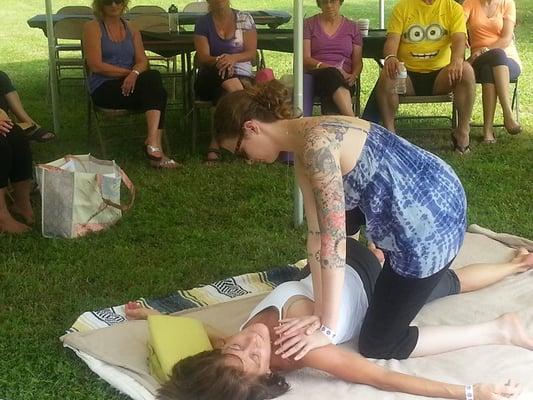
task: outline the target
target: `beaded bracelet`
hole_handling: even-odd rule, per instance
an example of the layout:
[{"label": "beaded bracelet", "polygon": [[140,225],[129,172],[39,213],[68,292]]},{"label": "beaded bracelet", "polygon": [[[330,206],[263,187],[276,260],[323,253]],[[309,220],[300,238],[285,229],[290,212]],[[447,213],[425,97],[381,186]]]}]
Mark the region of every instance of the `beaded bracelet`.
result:
[{"label": "beaded bracelet", "polygon": [[320,327],[320,332],[322,332],[332,343],[336,336],[336,332],[332,329],[322,324]]},{"label": "beaded bracelet", "polygon": [[474,396],[473,385],[466,385],[465,388],[465,399],[468,400],[474,400]]}]

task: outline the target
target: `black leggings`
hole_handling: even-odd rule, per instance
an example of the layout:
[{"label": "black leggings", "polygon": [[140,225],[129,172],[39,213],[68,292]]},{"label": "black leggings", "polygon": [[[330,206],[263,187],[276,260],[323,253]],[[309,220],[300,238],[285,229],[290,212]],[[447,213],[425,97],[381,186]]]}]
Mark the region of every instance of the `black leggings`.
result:
[{"label": "black leggings", "polygon": [[5,72],[1,71],[0,72],[0,108],[7,112],[9,111],[9,106],[5,97],[5,95],[14,91],[15,91],[15,89],[9,77]]},{"label": "black leggings", "polygon": [[128,96],[123,96],[121,88],[123,79],[115,79],[107,81],[94,90],[91,96],[95,105],[103,108],[116,109],[125,109],[145,112],[151,110],[159,110],[161,114],[158,127],[160,129],[164,128],[166,104],[167,104],[167,93],[163,86],[159,71],[153,70],[149,70],[140,74],[136,83],[134,92]]},{"label": "black leggings", "polygon": [[[356,269],[362,280],[369,299],[369,305],[361,331],[359,339],[359,352],[366,357],[384,359],[407,359],[414,349],[418,340],[418,328],[409,325],[425,304],[442,297],[460,293],[461,289],[459,280],[455,272],[449,268],[451,262],[440,271],[433,275],[426,278],[410,278],[402,276],[393,271],[387,257],[382,270],[377,260],[367,248],[349,237],[347,243],[346,261],[349,266],[357,265]],[[348,235],[352,235],[358,232],[361,225],[365,223],[364,214],[357,208],[346,212],[346,230]],[[371,293],[366,289],[371,286]]]},{"label": "black leggings", "polygon": [[472,64],[475,74],[477,83],[494,83],[493,70],[491,68],[502,65],[509,67],[510,80],[516,79],[521,73],[519,64],[514,60],[508,57],[503,49],[495,48],[497,49],[492,49],[480,55]]},{"label": "black leggings", "polygon": [[356,89],[355,85],[351,86],[348,85],[340,71],[337,68],[331,67],[329,68],[322,68],[309,71],[309,72],[313,77],[313,95],[320,97],[321,107],[321,113],[324,115],[337,115],[341,113],[333,100],[333,95],[338,88],[343,87],[350,91],[352,97]]},{"label": "black leggings", "polygon": [[5,188],[10,180],[13,183],[29,180],[32,178],[32,156],[29,142],[21,129],[18,125],[14,125],[12,129],[6,136],[0,135],[0,189]]},{"label": "black leggings", "polygon": [[247,81],[251,83],[251,77],[237,75],[221,78],[217,68],[213,66],[203,66],[198,70],[198,74],[194,83],[196,96],[199,100],[210,101],[215,105],[226,92],[222,86],[223,82],[230,79],[237,78],[244,83]]}]

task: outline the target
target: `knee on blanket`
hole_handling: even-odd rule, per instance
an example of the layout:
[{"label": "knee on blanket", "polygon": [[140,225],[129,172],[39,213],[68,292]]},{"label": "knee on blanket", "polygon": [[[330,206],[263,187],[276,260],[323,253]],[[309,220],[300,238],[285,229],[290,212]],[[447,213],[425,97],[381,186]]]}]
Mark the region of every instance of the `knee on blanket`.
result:
[{"label": "knee on blanket", "polygon": [[396,359],[400,360],[409,358],[416,345],[418,337],[418,329],[415,327],[411,327],[401,335],[396,332],[392,335],[388,334],[371,332],[363,328],[360,335],[358,344],[360,354],[367,358],[382,359]]}]

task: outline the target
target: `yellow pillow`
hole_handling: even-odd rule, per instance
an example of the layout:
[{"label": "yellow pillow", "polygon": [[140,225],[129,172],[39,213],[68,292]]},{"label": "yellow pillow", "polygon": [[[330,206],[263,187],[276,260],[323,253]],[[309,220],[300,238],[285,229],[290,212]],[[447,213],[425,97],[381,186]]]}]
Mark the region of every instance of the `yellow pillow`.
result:
[{"label": "yellow pillow", "polygon": [[149,342],[149,359],[150,373],[161,383],[166,382],[171,375],[173,366],[179,361],[185,358],[199,353],[203,351],[212,350],[212,346],[209,339],[206,331],[203,325],[200,321],[190,318],[164,315],[150,315],[148,319],[149,333],[150,337]]}]

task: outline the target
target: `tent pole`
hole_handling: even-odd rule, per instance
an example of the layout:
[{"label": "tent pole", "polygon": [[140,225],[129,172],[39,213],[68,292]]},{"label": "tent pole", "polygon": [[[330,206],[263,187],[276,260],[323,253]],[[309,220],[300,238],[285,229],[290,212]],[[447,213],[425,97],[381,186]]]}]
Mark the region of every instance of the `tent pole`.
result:
[{"label": "tent pole", "polygon": [[[294,8],[293,19],[294,23],[293,66],[294,88],[293,101],[295,112],[298,115],[303,109],[303,0],[294,0]],[[295,175],[294,182],[294,225],[299,226],[303,224],[303,198]]]},{"label": "tent pole", "polygon": [[60,118],[58,104],[58,85],[56,71],[55,46],[55,36],[52,15],[52,0],[45,0],[46,12],[46,29],[48,42],[49,72],[49,79],[50,89],[52,108],[54,132],[59,135],[60,129]]},{"label": "tent pole", "polygon": [[385,9],[384,0],[379,0],[379,23],[380,29],[385,29],[385,17],[384,13]]}]

